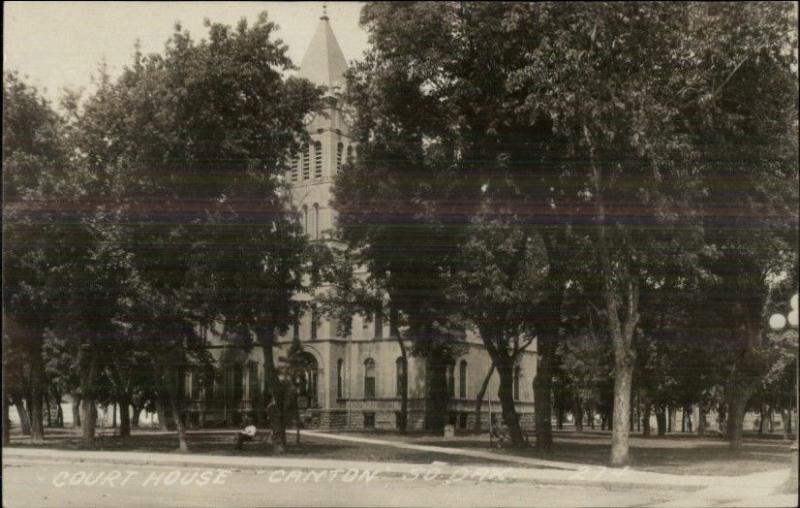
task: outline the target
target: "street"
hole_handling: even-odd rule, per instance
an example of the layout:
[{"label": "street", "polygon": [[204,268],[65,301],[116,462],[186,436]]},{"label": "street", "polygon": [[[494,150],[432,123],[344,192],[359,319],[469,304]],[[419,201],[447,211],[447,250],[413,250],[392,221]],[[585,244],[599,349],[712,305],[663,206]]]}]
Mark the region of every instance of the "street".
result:
[{"label": "street", "polygon": [[389,476],[366,471],[323,471],[267,469],[257,470],[223,470],[216,468],[75,463],[7,458],[3,466],[3,500],[6,507],[131,506],[383,506],[621,506],[654,505],[687,494],[682,492],[664,490],[650,491],[626,488],[541,484],[503,479],[501,473],[446,478],[423,469],[418,474]]}]

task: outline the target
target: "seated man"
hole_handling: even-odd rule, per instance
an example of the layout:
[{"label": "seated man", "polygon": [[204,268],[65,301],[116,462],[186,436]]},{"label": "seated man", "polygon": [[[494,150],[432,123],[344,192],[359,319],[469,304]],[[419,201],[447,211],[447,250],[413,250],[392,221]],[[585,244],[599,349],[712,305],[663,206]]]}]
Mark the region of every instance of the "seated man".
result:
[{"label": "seated man", "polygon": [[244,441],[251,441],[255,437],[256,433],[256,427],[252,422],[249,417],[245,417],[245,421],[244,422],[245,426],[243,430],[240,430],[237,434],[236,449],[241,451]]}]

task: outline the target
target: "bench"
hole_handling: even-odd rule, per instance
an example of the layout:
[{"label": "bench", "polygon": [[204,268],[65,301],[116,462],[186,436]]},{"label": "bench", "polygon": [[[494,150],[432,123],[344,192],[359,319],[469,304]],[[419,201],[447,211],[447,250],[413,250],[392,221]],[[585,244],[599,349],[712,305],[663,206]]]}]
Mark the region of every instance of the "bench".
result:
[{"label": "bench", "polygon": [[[494,426],[490,432],[490,448],[504,448],[510,446],[512,441],[507,426],[498,427],[500,426]],[[526,445],[529,445],[529,434],[523,429],[521,429],[522,436]]]},{"label": "bench", "polygon": [[[260,444],[269,444],[271,440],[271,429],[264,429],[262,430],[257,430],[255,436],[249,439],[242,440],[242,448],[244,444],[250,442]],[[235,443],[238,442],[239,435],[241,434],[241,431],[237,431],[234,435],[235,439]]]}]

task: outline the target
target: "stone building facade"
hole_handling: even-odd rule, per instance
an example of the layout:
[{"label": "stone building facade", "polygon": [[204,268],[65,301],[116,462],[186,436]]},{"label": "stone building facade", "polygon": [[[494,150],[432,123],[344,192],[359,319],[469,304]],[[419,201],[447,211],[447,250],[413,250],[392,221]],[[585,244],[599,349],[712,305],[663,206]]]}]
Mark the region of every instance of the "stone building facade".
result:
[{"label": "stone building facade", "polygon": [[[280,339],[276,358],[284,356],[294,337],[299,338],[308,360],[307,384],[310,395],[309,407],[301,412],[305,425],[314,428],[337,429],[397,429],[400,409],[401,371],[405,368],[397,338],[390,336],[390,325],[379,315],[353,317],[350,336],[339,337],[336,323],[310,310]],[[325,111],[305,119],[311,142],[295,159],[286,177],[292,186],[292,197],[306,233],[312,241],[326,242],[335,223],[335,213],[330,204],[333,178],[344,163],[355,154],[356,146],[349,134],[348,119],[340,104],[339,93],[343,87],[347,63],[331,28],[328,17],[323,15],[301,64],[299,75],[327,88]],[[185,390],[189,423],[198,426],[238,424],[245,413],[258,413],[260,389],[263,384],[263,356],[259,347],[247,352],[228,345],[218,339],[218,334],[209,332],[209,346],[219,369],[214,383],[203,383],[187,374]],[[463,354],[448,367],[448,387],[450,395],[447,405],[448,421],[457,428],[473,428],[476,396],[491,366],[491,361],[479,338],[467,332]],[[515,371],[515,393],[523,427],[533,428],[533,384],[537,361],[534,344],[521,357]],[[422,429],[425,415],[425,361],[408,355],[408,429]],[[482,418],[486,429],[492,413],[496,421],[501,421],[498,388],[499,377],[494,372],[484,398]],[[312,295],[297,295],[298,301],[313,301]]]}]

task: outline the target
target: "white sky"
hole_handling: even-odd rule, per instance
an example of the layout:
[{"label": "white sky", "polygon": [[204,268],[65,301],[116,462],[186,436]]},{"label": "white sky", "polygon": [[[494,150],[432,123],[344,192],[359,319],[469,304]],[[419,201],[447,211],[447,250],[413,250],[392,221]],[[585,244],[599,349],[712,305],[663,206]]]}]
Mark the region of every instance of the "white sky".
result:
[{"label": "white sky", "polygon": [[[190,32],[195,41],[207,37],[207,30],[203,25],[204,18],[234,26],[243,16],[252,24],[260,11],[267,11],[270,19],[279,25],[276,35],[289,46],[289,55],[298,66],[312,37],[322,11],[323,2],[195,2],[4,2],[3,70],[16,70],[56,105],[63,87],[91,89],[91,75],[95,74],[100,61],[104,59],[113,78],[131,61],[135,41],[140,39],[143,53],[162,52],[177,20]],[[347,60],[359,59],[367,44],[367,34],[357,25],[361,4],[357,2],[326,2],[331,26]]]}]

